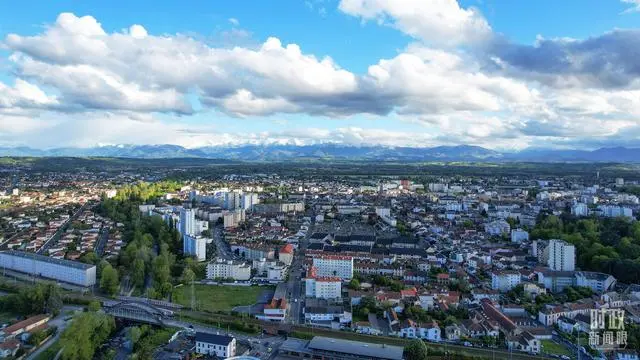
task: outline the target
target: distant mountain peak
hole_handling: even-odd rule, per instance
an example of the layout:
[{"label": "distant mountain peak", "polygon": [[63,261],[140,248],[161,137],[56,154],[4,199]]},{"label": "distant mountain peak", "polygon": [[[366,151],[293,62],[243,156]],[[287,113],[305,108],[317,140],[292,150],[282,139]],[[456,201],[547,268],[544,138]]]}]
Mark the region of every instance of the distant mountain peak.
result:
[{"label": "distant mountain peak", "polygon": [[291,159],[319,159],[381,161],[389,160],[398,161],[460,161],[469,162],[486,161],[490,162],[511,161],[556,162],[586,161],[599,162],[640,162],[640,148],[611,147],[598,149],[593,151],[570,150],[529,149],[514,153],[502,152],[473,145],[447,145],[432,147],[415,147],[368,145],[344,145],[335,143],[308,145],[282,144],[249,144],[185,148],[179,145],[167,144],[136,145],[128,144],[103,144],[88,148],[59,148],[43,150],[26,147],[10,147],[0,148],[0,156],[63,157],[110,157],[133,158],[200,158],[254,161],[283,161]]}]

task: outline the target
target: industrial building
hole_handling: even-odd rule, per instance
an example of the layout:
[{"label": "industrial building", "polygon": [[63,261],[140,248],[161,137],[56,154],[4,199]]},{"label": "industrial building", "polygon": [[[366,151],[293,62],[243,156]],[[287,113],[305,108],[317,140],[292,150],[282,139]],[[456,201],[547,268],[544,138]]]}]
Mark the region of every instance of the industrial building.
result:
[{"label": "industrial building", "polygon": [[308,341],[291,338],[287,339],[280,348],[280,353],[290,358],[313,358],[329,360],[399,360],[403,359],[403,347],[381,344],[367,343],[363,342],[315,336],[312,340]]}]

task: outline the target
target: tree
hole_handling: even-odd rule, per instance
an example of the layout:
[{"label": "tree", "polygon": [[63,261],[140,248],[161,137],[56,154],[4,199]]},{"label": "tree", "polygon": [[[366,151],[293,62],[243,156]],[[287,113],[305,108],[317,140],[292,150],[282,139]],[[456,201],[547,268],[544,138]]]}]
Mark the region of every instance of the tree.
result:
[{"label": "tree", "polygon": [[189,267],[185,267],[185,268],[182,274],[182,283],[186,285],[191,284],[195,279],[195,273]]},{"label": "tree", "polygon": [[109,264],[103,268],[100,283],[100,287],[102,291],[111,296],[114,296],[117,292],[119,288],[119,280],[118,271]]},{"label": "tree", "polygon": [[97,264],[99,261],[99,259],[96,253],[92,251],[88,251],[90,252],[85,253],[79,260],[84,263],[91,264]]},{"label": "tree", "polygon": [[61,292],[60,288],[57,284],[48,284],[45,289],[46,303],[46,311],[56,316],[58,315],[63,306],[63,301]]},{"label": "tree", "polygon": [[128,337],[131,342],[132,346],[135,346],[142,334],[142,332],[140,328],[136,326],[129,328],[129,330]]},{"label": "tree", "polygon": [[406,360],[423,360],[427,359],[428,355],[428,350],[425,344],[422,340],[418,339],[414,339],[405,348]]},{"label": "tree", "polygon": [[349,287],[349,288],[355,290],[361,289],[360,288],[361,285],[359,280],[354,278],[350,280]]},{"label": "tree", "polygon": [[101,306],[99,302],[97,301],[91,301],[88,306],[88,310],[92,312],[96,312],[100,310],[101,308]]},{"label": "tree", "polygon": [[145,274],[145,261],[141,258],[136,258],[136,259],[133,264],[133,268],[132,277],[133,282],[136,287],[140,288],[144,286]]},{"label": "tree", "polygon": [[62,360],[92,360],[96,350],[110,335],[115,329],[115,322],[113,317],[102,313],[94,312],[86,312],[75,316],[71,323],[60,336],[60,344],[62,348]]}]

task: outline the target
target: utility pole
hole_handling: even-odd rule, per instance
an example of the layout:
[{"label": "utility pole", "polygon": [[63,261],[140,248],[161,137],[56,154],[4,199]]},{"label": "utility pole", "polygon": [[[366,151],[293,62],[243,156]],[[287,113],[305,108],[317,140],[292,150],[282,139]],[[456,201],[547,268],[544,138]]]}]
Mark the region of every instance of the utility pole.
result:
[{"label": "utility pole", "polygon": [[190,292],[191,290],[191,307],[195,312],[195,295],[194,284],[194,280],[192,279],[190,286],[191,287]]}]

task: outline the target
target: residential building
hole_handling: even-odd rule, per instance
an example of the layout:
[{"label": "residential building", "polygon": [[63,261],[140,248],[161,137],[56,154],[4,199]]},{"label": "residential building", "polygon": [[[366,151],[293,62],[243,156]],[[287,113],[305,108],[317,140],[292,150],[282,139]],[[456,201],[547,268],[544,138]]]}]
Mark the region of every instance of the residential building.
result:
[{"label": "residential building", "polygon": [[591,288],[594,292],[599,293],[603,293],[607,291],[613,287],[616,283],[616,279],[612,275],[604,273],[594,272],[583,272],[575,272],[576,284],[578,286],[582,286]]},{"label": "residential building", "polygon": [[511,229],[509,223],[504,220],[500,219],[495,221],[485,224],[485,232],[491,235],[498,236],[506,234],[510,234],[509,233]]},{"label": "residential building", "polygon": [[89,287],[95,285],[96,281],[96,266],[75,261],[54,258],[37,254],[11,250],[0,252],[0,267],[7,269],[41,277],[55,280],[85,287]]},{"label": "residential building", "polygon": [[519,273],[514,271],[494,271],[491,273],[492,281],[492,289],[496,290],[505,291],[510,290],[518,285],[521,281],[521,277]]},{"label": "residential building", "polygon": [[267,274],[267,280],[271,281],[272,282],[276,282],[285,280],[288,268],[284,263],[278,262],[279,263],[272,264],[267,267],[266,276]]},{"label": "residential building", "polygon": [[219,259],[217,259],[207,264],[207,279],[214,279],[222,278],[227,279],[232,279],[240,281],[248,281],[251,277],[251,266],[243,261]]},{"label": "residential building", "polygon": [[195,339],[196,346],[195,349],[198,354],[210,355],[220,358],[228,358],[236,355],[236,339],[232,337],[200,332],[196,332]]},{"label": "residential building", "polygon": [[535,271],[538,279],[538,283],[543,285],[547,289],[555,293],[564,291],[565,288],[575,285],[575,273],[572,271],[560,271],[546,270],[547,269]]},{"label": "residential building", "polygon": [[194,209],[186,209],[184,208],[180,210],[180,219],[178,228],[182,236],[189,235],[198,235],[197,230],[197,226],[195,218],[196,213]]},{"label": "residential building", "polygon": [[597,208],[602,214],[602,216],[607,217],[624,217],[633,218],[632,209],[627,207],[611,205],[601,205]]},{"label": "residential building", "polygon": [[589,214],[589,209],[587,204],[583,203],[576,203],[576,204],[572,206],[571,211],[572,214],[579,217],[584,216],[588,216]]},{"label": "residential building", "polygon": [[536,354],[540,353],[541,347],[541,341],[534,336],[528,331],[525,331],[519,334],[507,336],[505,340],[508,349],[518,351],[525,352],[531,354]]},{"label": "residential building", "polygon": [[294,248],[292,244],[288,244],[280,248],[278,256],[280,261],[287,265],[288,266],[290,266],[293,260],[294,252]]},{"label": "residential building", "polygon": [[4,328],[0,330],[0,339],[3,341],[17,337],[23,333],[28,332],[45,324],[50,320],[50,316],[45,314],[31,317]]},{"label": "residential building", "polygon": [[333,255],[324,255],[313,258],[313,265],[316,269],[318,276],[329,277],[338,277],[343,280],[350,280],[353,276],[353,270],[354,266],[353,257],[349,256]]},{"label": "residential building", "polygon": [[187,235],[183,235],[183,252],[185,255],[194,256],[196,257],[198,261],[202,261],[206,260],[206,251],[207,239],[203,237],[199,236]]},{"label": "residential building", "polygon": [[515,243],[519,243],[523,241],[528,241],[529,239],[529,233],[526,231],[519,228],[511,230],[511,242]]},{"label": "residential building", "polygon": [[327,299],[337,299],[341,298],[341,294],[342,288],[341,289],[342,282],[339,277],[326,277],[318,276],[315,267],[312,267],[307,278],[305,278],[305,296],[309,297]]},{"label": "residential building", "polygon": [[223,213],[223,225],[225,229],[230,228],[237,227],[241,222],[245,221],[246,215],[244,209],[239,209]]},{"label": "residential building", "polygon": [[286,315],[288,308],[287,302],[285,298],[274,298],[264,306],[262,314],[256,315],[256,318],[267,321],[277,322],[281,322],[285,321]]},{"label": "residential building", "polygon": [[549,241],[549,245],[544,250],[543,256],[547,261],[547,266],[556,271],[575,271],[575,246],[561,240],[554,239]]}]

